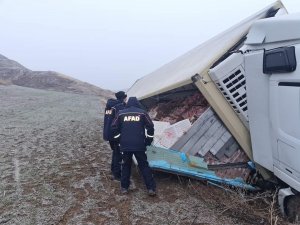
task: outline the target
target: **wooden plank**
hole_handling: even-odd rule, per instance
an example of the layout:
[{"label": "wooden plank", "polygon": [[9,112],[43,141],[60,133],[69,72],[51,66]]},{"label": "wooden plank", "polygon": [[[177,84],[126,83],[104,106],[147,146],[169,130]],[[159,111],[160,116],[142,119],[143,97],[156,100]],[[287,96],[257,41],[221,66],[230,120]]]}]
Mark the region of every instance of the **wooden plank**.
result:
[{"label": "wooden plank", "polygon": [[182,148],[182,151],[187,153],[191,155],[195,155],[197,152],[198,151],[191,152],[192,149],[195,148],[196,143],[206,134],[213,124],[217,121],[217,117],[214,115],[213,114],[210,118],[205,121],[205,124],[203,124],[198,132],[196,132]]},{"label": "wooden plank", "polygon": [[235,152],[239,147],[238,143],[232,138],[233,142],[232,143],[229,147],[230,148],[226,149],[226,152],[224,153],[226,157],[230,158]]},{"label": "wooden plank", "polygon": [[225,144],[226,142],[225,143],[222,139],[218,139],[210,149],[210,152],[214,155],[216,155],[219,151]]},{"label": "wooden plank", "polygon": [[228,158],[230,158],[239,148],[238,144],[237,143],[232,136],[224,145],[225,146],[222,146],[215,156],[216,158],[220,159],[224,158],[224,156]]},{"label": "wooden plank", "polygon": [[231,134],[226,130],[226,132],[222,135],[221,139],[224,143],[224,145],[219,148],[217,152],[216,151],[214,155],[218,158],[218,159],[223,158],[224,154],[227,157],[231,157],[238,148],[238,144],[237,143]]},{"label": "wooden plank", "polygon": [[224,142],[227,142],[232,136],[227,129],[226,131],[221,138]]},{"label": "wooden plank", "polygon": [[216,142],[215,138],[213,138],[214,135],[217,131],[222,125],[218,118],[216,117],[215,116],[215,121],[212,125],[204,135],[204,136],[199,139],[195,144],[190,151],[191,152],[194,154],[198,153],[199,154],[202,156],[204,156]]},{"label": "wooden plank", "polygon": [[[218,151],[222,148],[225,143],[221,138],[226,131],[226,129],[222,123],[221,122],[221,127],[215,132],[214,132],[212,137],[210,139],[210,143],[211,141],[212,145],[207,143],[205,147],[206,147],[210,148],[210,152],[214,155],[216,155]],[[214,149],[212,148],[215,147]]]},{"label": "wooden plank", "polygon": [[215,155],[223,148],[225,148],[226,144],[228,141],[231,135],[230,134],[227,130],[225,126],[222,124],[223,126],[215,133],[214,138],[218,139],[218,140],[215,144],[210,150],[210,152],[214,155]]},{"label": "wooden plank", "polygon": [[200,130],[210,117],[214,115],[214,113],[210,106],[195,122],[189,130],[172,146],[171,145],[171,149],[179,150],[180,151],[182,150],[184,145]]}]

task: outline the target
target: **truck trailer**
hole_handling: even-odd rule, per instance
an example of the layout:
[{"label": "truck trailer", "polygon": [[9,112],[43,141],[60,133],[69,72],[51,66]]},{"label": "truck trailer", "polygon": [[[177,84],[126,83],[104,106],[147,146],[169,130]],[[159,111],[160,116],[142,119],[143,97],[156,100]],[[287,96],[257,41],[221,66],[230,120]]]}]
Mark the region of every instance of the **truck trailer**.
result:
[{"label": "truck trailer", "polygon": [[278,1],[260,11],[180,57],[136,81],[128,91],[128,96],[136,96],[147,109],[155,124],[156,132],[156,138],[147,151],[150,166],[154,169],[206,180],[215,184],[226,184],[252,190],[261,189],[271,184],[280,187],[278,198],[282,213],[295,222],[300,220],[300,70],[296,63],[300,61],[300,14],[288,14],[282,3]]}]

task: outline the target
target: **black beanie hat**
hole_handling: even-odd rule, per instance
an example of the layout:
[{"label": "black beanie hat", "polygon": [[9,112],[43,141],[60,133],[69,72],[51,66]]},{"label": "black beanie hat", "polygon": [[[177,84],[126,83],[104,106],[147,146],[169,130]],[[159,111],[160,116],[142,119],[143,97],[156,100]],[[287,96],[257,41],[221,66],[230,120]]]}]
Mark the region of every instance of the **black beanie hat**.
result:
[{"label": "black beanie hat", "polygon": [[115,94],[116,98],[119,100],[124,100],[127,96],[125,92],[124,91],[120,91],[116,93]]}]

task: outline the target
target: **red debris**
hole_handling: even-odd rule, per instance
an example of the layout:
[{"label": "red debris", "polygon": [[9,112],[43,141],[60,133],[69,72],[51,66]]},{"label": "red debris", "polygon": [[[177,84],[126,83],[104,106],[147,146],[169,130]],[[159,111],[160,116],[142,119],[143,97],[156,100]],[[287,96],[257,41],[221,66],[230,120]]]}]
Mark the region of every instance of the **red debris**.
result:
[{"label": "red debris", "polygon": [[[241,150],[238,150],[230,157],[229,158],[225,155],[220,159],[215,158],[209,151],[204,157],[205,162],[209,165],[224,164],[229,163],[246,162],[250,161],[248,157],[245,153],[245,152]],[[217,170],[215,171],[217,176],[224,178],[230,178],[232,179],[237,178],[241,178],[246,181],[251,172],[249,168],[231,168],[229,169],[223,169]]]},{"label": "red debris", "polygon": [[185,119],[189,119],[192,123],[197,120],[197,119],[209,106],[208,102],[206,100],[203,95],[199,92],[196,93],[184,99],[179,98],[166,103],[160,103],[156,106],[150,109],[149,111],[149,115],[151,115],[153,120],[169,122],[172,124]]}]

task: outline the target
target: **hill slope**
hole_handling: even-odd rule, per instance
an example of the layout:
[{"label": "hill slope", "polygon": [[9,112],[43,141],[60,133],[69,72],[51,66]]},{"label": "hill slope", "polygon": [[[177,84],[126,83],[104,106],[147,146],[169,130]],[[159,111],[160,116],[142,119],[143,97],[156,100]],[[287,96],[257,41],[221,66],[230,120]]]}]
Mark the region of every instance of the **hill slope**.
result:
[{"label": "hill slope", "polygon": [[75,79],[53,71],[33,71],[27,68],[15,61],[9,59],[2,55],[0,55],[0,83],[7,83],[25,87],[27,87],[48,90],[77,93],[80,94],[97,95],[105,97],[109,97],[112,95],[112,91],[102,89],[98,87],[85,82],[80,81]]},{"label": "hill slope", "polygon": [[[128,195],[122,195],[120,191],[120,184],[110,179],[110,170],[111,150],[108,144],[102,140],[103,121],[105,104],[100,102],[98,96],[46,91],[15,86],[0,86],[0,175],[1,179],[0,188],[0,225],[34,225],[57,224],[61,225],[82,224],[123,225],[155,225],[159,224],[180,225],[192,224],[197,225],[266,225],[271,223],[257,215],[270,215],[268,200],[264,203],[261,194],[256,197],[248,198],[241,198],[243,192],[233,195],[231,190],[226,192],[218,187],[204,185],[191,179],[159,173],[154,173],[158,188],[158,196],[154,198],[148,197],[145,188],[144,183],[136,167],[132,168],[131,188]],[[257,210],[260,214],[256,214],[247,207],[247,202],[251,207],[260,206]],[[280,219],[277,224],[284,225]],[[254,204],[255,198],[258,203]]]}]

